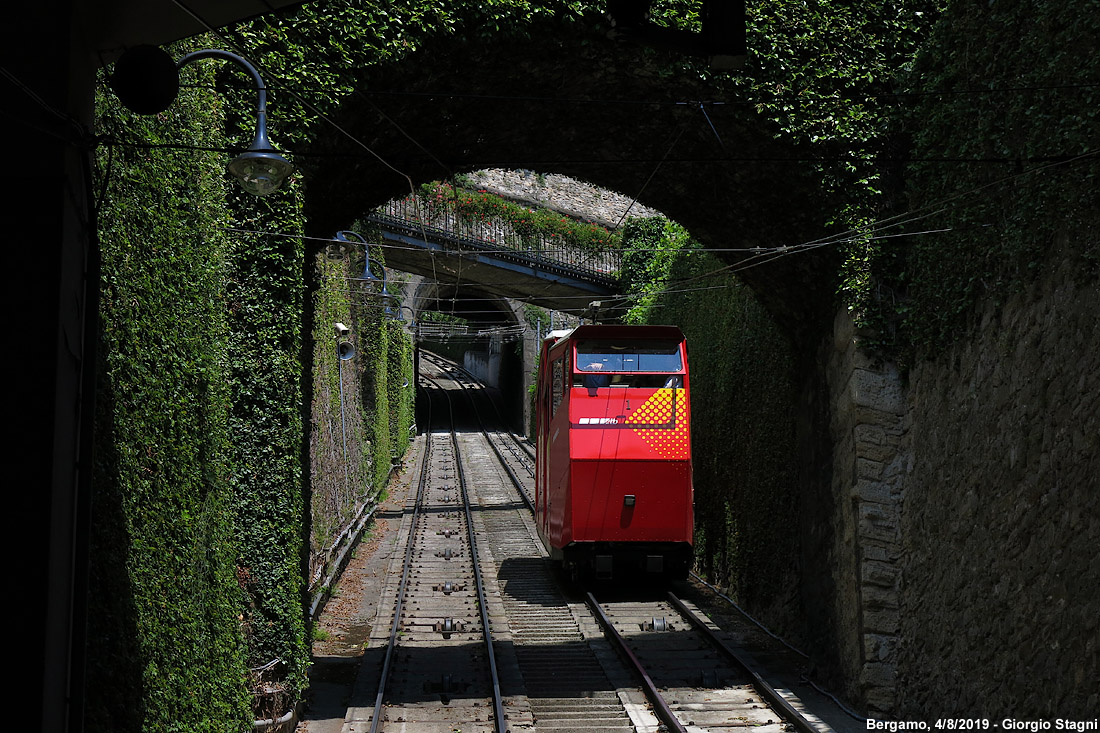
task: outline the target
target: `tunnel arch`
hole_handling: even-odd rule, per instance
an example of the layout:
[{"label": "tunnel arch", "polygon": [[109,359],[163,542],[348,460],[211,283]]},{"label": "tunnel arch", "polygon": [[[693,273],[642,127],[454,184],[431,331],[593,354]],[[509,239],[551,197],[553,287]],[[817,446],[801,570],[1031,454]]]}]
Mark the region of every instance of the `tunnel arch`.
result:
[{"label": "tunnel arch", "polygon": [[520,325],[520,320],[508,299],[484,291],[471,284],[454,284],[422,279],[414,289],[410,299],[414,311],[418,317],[427,311],[437,311],[460,317],[485,327],[499,326],[504,327]]},{"label": "tunnel arch", "polygon": [[[745,249],[795,245],[821,236],[829,207],[812,160],[793,145],[777,141],[774,129],[751,108],[685,67],[682,56],[614,41],[590,28],[548,20],[524,38],[498,37],[473,41],[451,37],[434,39],[400,61],[363,70],[357,76],[357,89],[331,117],[344,132],[325,125],[298,159],[307,176],[306,216],[312,232],[328,232],[389,199],[407,194],[412,185],[491,167],[520,168],[565,175],[632,196],[682,224],[706,247]],[[794,334],[816,331],[831,315],[837,252],[825,248],[745,270],[741,275],[777,320]],[[353,150],[345,132],[366,143],[386,164],[362,149]],[[749,256],[722,252],[720,257],[732,264]],[[702,111],[699,102],[723,101]]]}]

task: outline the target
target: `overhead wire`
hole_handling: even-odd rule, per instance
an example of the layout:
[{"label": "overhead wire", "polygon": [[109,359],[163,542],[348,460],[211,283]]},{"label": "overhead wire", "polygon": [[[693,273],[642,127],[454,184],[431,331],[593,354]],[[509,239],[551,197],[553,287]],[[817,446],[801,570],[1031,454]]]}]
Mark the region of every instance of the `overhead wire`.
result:
[{"label": "overhead wire", "polygon": [[[415,191],[411,177],[333,120],[305,98],[292,86],[281,87],[289,92],[323,120],[392,171],[405,178],[409,185],[410,192]],[[405,137],[443,169],[449,177],[453,176],[453,170],[451,166],[436,155],[375,103],[370,97],[374,95],[352,84],[353,95],[363,100]],[[1089,88],[1097,86],[1093,84],[1059,85],[1047,87],[1030,87],[1022,86],[987,90],[981,89],[894,93],[884,93],[878,96],[891,97],[907,97],[923,94],[980,94],[1015,91],[1047,89],[1072,89]],[[704,105],[753,104],[752,100],[734,100],[732,101],[694,101],[690,104],[698,104],[718,141],[722,144],[721,138],[706,112]],[[174,3],[211,32],[226,41],[226,37],[213,28],[206,20],[181,0],[173,0]],[[942,159],[942,162],[1016,162],[1018,159],[1004,158],[988,158],[984,159]],[[618,103],[647,104],[662,104],[651,100],[614,100]],[[825,162],[839,162],[843,160],[862,160],[866,158],[854,156],[849,158],[813,159]],[[544,165],[555,165],[585,163],[590,161],[565,161],[545,162]],[[582,98],[554,98],[560,101],[587,101]],[[667,160],[669,151],[657,162],[657,167]],[[235,48],[244,51],[240,43],[230,41]],[[625,161],[619,160],[614,163],[632,162],[653,162],[641,160]],[[508,98],[502,95],[488,95],[488,98]],[[291,29],[300,38],[304,38],[296,28]],[[684,159],[676,162],[704,162]],[[668,104],[685,104],[685,102],[662,102]],[[540,99],[529,95],[523,99]],[[265,7],[271,8],[270,3],[262,2]],[[437,92],[435,96],[448,96]],[[739,157],[740,162],[748,159]],[[601,161],[605,164],[613,161]],[[709,162],[714,159],[705,159]],[[612,100],[600,100],[606,102]]]},{"label": "overhead wire", "polygon": [[[318,117],[392,171],[408,180],[412,191],[413,186],[410,177],[391,164],[379,154],[325,114],[310,101],[292,90],[288,91],[308,109],[318,115]],[[266,77],[271,76],[261,63],[249,57],[248,51],[240,42],[229,37],[210,24],[207,20],[181,0],[172,0],[173,4],[189,15],[210,33],[220,39],[248,60]]]},{"label": "overhead wire", "polygon": [[[790,156],[697,156],[687,157],[598,159],[590,157],[571,159],[537,160],[526,158],[513,160],[507,159],[464,160],[462,164],[482,168],[505,168],[537,166],[596,166],[641,165],[671,163],[686,164],[769,163],[921,163],[1013,165],[1028,163],[1042,164],[1066,162],[1087,155],[1078,151],[1050,153],[1045,155],[964,157],[958,156],[905,156],[901,157],[845,155],[828,156],[822,155]],[[231,146],[206,146],[183,143],[149,143],[145,141],[116,139],[111,143],[119,147],[155,150],[182,150],[231,153],[238,149]],[[294,152],[295,157],[318,158],[335,157],[332,153]],[[354,156],[342,151],[340,157],[346,159]],[[364,159],[376,158],[377,154],[358,156]],[[444,161],[439,161],[441,165],[449,165]]]},{"label": "overhead wire", "polygon": [[[1044,165],[995,180],[972,188],[917,210],[925,213],[915,216],[908,212],[876,222],[871,226],[858,228],[791,246],[772,247],[739,262],[689,279],[684,282],[710,276],[725,271],[735,273],[775,261],[780,258],[831,245],[865,239],[872,233],[903,224],[912,222],[944,211],[950,203],[1023,175],[1029,175],[1060,165],[1095,157],[1097,151],[1089,151],[1082,154],[1044,158]],[[415,197],[415,188],[411,176],[394,165],[294,90],[288,87],[288,91],[319,118],[383,165],[406,180],[411,194]],[[916,94],[946,94],[983,93],[1001,91],[1019,91],[1045,89],[1070,89],[1091,88],[1099,85],[1084,84],[1080,85],[1060,85],[1049,87],[1017,87],[1000,90],[954,90],[947,92],[900,93],[892,96],[904,97]],[[445,170],[450,172],[450,167],[410,135],[404,128],[368,99],[362,90],[356,90],[378,113]],[[240,44],[227,38],[181,0],[173,0],[173,3],[213,34],[244,54],[248,53]],[[683,133],[682,125],[677,135],[655,167],[635,198],[635,202],[663,164],[667,162],[672,149]],[[977,159],[942,158],[929,160],[933,162],[1020,162],[1019,158]],[[639,160],[628,161],[599,161],[587,160],[578,162],[593,164],[654,162]],[[729,163],[730,158],[693,160],[681,159],[677,162],[710,162]],[[701,102],[699,106],[720,144],[721,139]],[[772,161],[805,162],[805,159],[781,158],[754,158],[760,161]],[[864,157],[853,156],[848,160],[868,160]],[[461,272],[454,285],[457,294]],[[625,213],[616,225],[620,226],[625,217]],[[936,210],[930,210],[936,206],[941,207]],[[845,160],[839,157],[831,160]]]},{"label": "overhead wire", "polygon": [[622,224],[630,210],[637,202],[672,151],[676,144],[680,139],[684,132],[684,128],[681,124],[676,135],[668,147],[664,155],[654,168],[642,186],[629,205],[623,212],[613,229],[618,229]]},{"label": "overhead wire", "polygon": [[[710,107],[746,107],[759,105],[763,100],[753,98],[712,100],[640,99],[556,96],[484,94],[451,90],[421,91],[401,90],[378,90],[358,89],[357,94],[364,97],[391,97],[422,98],[433,103],[441,99],[466,99],[482,102],[532,103],[621,106],[667,106],[704,104]],[[953,96],[988,96],[1026,92],[1083,90],[1100,88],[1098,83],[960,89],[954,90],[923,90],[883,92],[848,97],[830,96],[808,97],[805,92],[793,92],[789,94],[767,94],[767,101],[782,101],[806,104],[836,103],[845,104],[866,100],[901,99]],[[298,85],[273,85],[268,88],[274,91],[313,93],[326,91],[324,87],[314,87]]]},{"label": "overhead wire", "polygon": [[[678,281],[679,284],[713,276],[723,272],[735,274],[760,265],[767,264],[779,258],[827,246],[862,241],[873,241],[877,239],[889,239],[949,231],[945,229],[930,229],[917,232],[884,235],[878,234],[888,229],[909,224],[941,213],[947,209],[949,204],[992,187],[1012,181],[1022,176],[1033,175],[1054,167],[1097,156],[1097,151],[1092,151],[1067,160],[1055,162],[1000,178],[974,187],[916,209],[877,221],[865,227],[850,229],[824,237],[793,245],[784,245],[767,248],[707,248],[706,251],[753,252],[751,257],[693,277]],[[583,299],[591,296],[576,296],[576,299]]]},{"label": "overhead wire", "polygon": [[[290,92],[301,104],[314,113],[323,121],[345,137],[364,150],[384,166],[403,178],[407,182],[410,194],[415,197],[415,186],[410,175],[399,169],[361,140],[336,122],[305,97],[291,90]],[[211,26],[207,21],[180,0],[171,1],[186,12],[210,32],[246,56],[242,43],[228,39]],[[418,147],[446,168],[433,153],[410,136],[403,128],[385,114],[385,118]],[[433,255],[431,262],[433,273],[437,273]],[[421,232],[425,242],[428,238],[421,225]],[[257,69],[263,70],[262,64],[253,62]]]},{"label": "overhead wire", "polygon": [[[384,166],[393,172],[402,177],[408,182],[410,192],[415,194],[415,187],[410,176],[392,164],[380,154],[325,113],[308,99],[294,91],[290,90],[291,94],[301,103],[321,120],[366,152]],[[174,4],[193,18],[211,33],[238,51],[247,58],[247,51],[240,42],[229,38],[215,28],[200,15],[181,0],[171,0]],[[259,62],[250,59],[250,63],[266,75],[268,73]]]},{"label": "overhead wire", "polygon": [[[1024,171],[973,187],[931,203],[914,211],[919,214],[913,217],[914,210],[875,222],[867,227],[849,229],[843,232],[796,245],[771,248],[761,255],[727,265],[693,277],[676,280],[675,286],[723,273],[737,274],[751,268],[770,263],[780,258],[828,246],[867,240],[868,234],[921,220],[943,212],[960,199],[979,193],[991,187],[1005,184],[1023,176],[1041,173],[1051,168],[1079,160],[1100,156],[1100,151],[1091,151],[1067,161],[1060,161]],[[640,294],[640,297],[673,291],[667,288]],[[891,235],[881,238],[892,238],[918,235],[922,232]],[[930,229],[926,233],[941,233],[951,229]]]},{"label": "overhead wire", "polygon": [[[869,97],[904,98],[927,95],[984,94],[1045,90],[1085,89],[1100,86],[1096,84],[1067,84],[1044,86],[1021,86],[986,89],[952,90],[939,90],[880,93]],[[370,105],[401,134],[438,164],[449,176],[453,176],[453,169],[372,101],[369,97],[385,94],[394,95],[455,96],[455,93],[369,92],[353,85],[353,94]],[[412,192],[414,187],[410,176],[399,169],[308,101],[292,85],[281,88],[289,92],[327,123],[392,171],[406,179]],[[721,140],[703,105],[725,105],[756,104],[753,100],[692,101],[691,104],[698,104],[720,144]],[[226,42],[227,38],[181,0],[172,1],[204,27]],[[503,95],[470,95],[476,98],[495,99],[543,99],[561,102],[584,102],[595,101],[582,98],[542,98],[529,95],[514,98]],[[939,160],[943,162],[1014,162],[1018,160],[1013,158],[993,158],[971,159],[945,158],[925,160],[932,162]],[[597,100],[604,103],[655,104],[686,104],[680,101],[628,100]],[[829,158],[826,162],[838,162],[844,160],[862,160],[857,156],[850,158]],[[239,42],[228,41],[236,48],[243,51]],[[557,164],[575,164],[579,161],[558,161]],[[270,10],[273,6],[262,0],[262,4]],[[835,101],[830,99],[818,98],[811,101]],[[302,38],[301,32],[295,28],[291,30]],[[667,160],[668,152],[657,165]],[[653,162],[637,160],[616,162]],[[678,162],[695,162],[687,159]],[[268,86],[273,89],[280,88],[276,86]],[[805,100],[801,94],[796,97]],[[838,102],[846,101],[837,97]]]}]

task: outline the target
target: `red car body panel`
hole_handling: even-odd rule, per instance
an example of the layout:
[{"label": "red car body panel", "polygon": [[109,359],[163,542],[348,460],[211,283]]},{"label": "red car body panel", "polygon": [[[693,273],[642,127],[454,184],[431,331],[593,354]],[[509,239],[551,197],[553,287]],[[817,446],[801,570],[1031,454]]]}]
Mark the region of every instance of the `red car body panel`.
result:
[{"label": "red car body panel", "polygon": [[[607,553],[637,548],[648,555],[674,553],[680,563],[685,553],[690,556],[693,527],[693,501],[690,426],[690,389],[685,341],[678,328],[666,326],[583,326],[543,342],[536,410],[537,430],[536,513],[539,531],[552,556],[567,559],[569,553],[587,551]],[[654,363],[662,369],[644,369],[645,362],[635,359],[598,372],[575,366],[592,355],[580,351],[595,343],[589,350],[664,351]],[[589,378],[602,380],[597,386],[585,386]],[[663,346],[673,344],[674,353]],[[612,352],[605,361],[618,357]]]}]

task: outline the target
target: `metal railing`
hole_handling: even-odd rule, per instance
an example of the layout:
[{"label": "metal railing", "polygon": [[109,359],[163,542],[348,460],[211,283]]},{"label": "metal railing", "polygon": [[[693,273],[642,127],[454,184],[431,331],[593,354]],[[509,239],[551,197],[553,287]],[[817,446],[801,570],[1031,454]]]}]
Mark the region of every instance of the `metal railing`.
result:
[{"label": "metal railing", "polygon": [[612,249],[591,249],[572,246],[560,236],[540,233],[521,234],[506,220],[499,218],[475,219],[460,215],[451,203],[420,196],[409,196],[391,201],[366,216],[369,221],[415,239],[425,239],[449,249],[467,252],[474,251],[491,253],[495,257],[527,265],[536,270],[557,271],[577,278],[610,285],[616,280],[621,260],[620,253]]}]

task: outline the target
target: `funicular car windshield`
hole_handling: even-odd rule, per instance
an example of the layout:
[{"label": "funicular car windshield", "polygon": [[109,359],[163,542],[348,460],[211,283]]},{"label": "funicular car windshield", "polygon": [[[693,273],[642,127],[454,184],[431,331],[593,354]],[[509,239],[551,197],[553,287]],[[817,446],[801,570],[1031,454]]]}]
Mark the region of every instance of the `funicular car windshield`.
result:
[{"label": "funicular car windshield", "polygon": [[678,372],[682,370],[682,364],[679,343],[668,341],[635,341],[626,343],[603,340],[583,340],[577,342],[577,368],[582,371],[623,372]]},{"label": "funicular car windshield", "polygon": [[[627,342],[606,340],[579,340],[576,346],[574,385],[590,387],[613,386],[665,386],[669,379],[656,375],[682,372],[683,366],[679,342],[674,341],[652,340],[640,340]],[[609,376],[595,381],[596,374]]]}]

